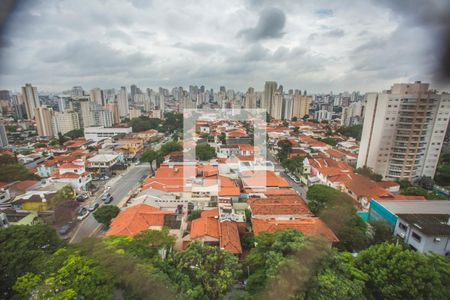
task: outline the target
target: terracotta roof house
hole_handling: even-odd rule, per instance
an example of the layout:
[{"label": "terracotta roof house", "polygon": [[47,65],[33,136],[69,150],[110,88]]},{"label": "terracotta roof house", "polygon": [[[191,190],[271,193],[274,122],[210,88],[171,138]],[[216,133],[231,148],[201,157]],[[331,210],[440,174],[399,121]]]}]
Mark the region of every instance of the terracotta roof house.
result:
[{"label": "terracotta roof house", "polygon": [[301,232],[307,236],[321,236],[325,238],[332,243],[337,243],[339,240],[333,232],[320,218],[316,217],[306,217],[306,218],[291,220],[284,220],[264,219],[252,218],[252,223],[253,229],[255,236],[256,236],[263,232],[272,232],[280,230],[295,229]]},{"label": "terracotta roof house", "polygon": [[204,244],[221,247],[221,249],[237,255],[242,254],[242,248],[239,235],[238,223],[230,219],[221,219],[219,216],[219,209],[218,208],[210,210],[203,211],[200,218],[193,220],[191,224],[191,230],[189,235],[183,238],[184,242],[184,249],[192,241],[198,241]]},{"label": "terracotta roof house", "polygon": [[245,171],[240,173],[243,186],[245,190],[261,190],[272,189],[287,188],[291,188],[287,180],[277,175],[272,171]]},{"label": "terracotta roof house", "polygon": [[274,196],[267,198],[250,198],[246,201],[252,214],[252,218],[271,219],[285,220],[294,219],[298,219],[312,216],[312,214],[305,202],[300,196],[296,195],[290,196]]},{"label": "terracotta roof house", "polygon": [[138,204],[127,208],[118,214],[118,215],[112,222],[109,229],[106,234],[106,236],[119,235],[133,236],[147,229],[160,230],[168,223],[170,216],[175,216],[175,212],[171,211],[164,211],[152,206],[144,204]]}]

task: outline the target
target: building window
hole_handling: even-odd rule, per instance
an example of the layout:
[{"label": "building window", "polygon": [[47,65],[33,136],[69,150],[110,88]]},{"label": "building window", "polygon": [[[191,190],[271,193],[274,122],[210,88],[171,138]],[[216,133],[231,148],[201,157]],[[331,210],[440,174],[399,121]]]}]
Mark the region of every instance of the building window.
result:
[{"label": "building window", "polygon": [[411,236],[414,240],[420,243],[421,241],[421,235],[420,237],[417,233],[413,232]]},{"label": "building window", "polygon": [[399,228],[405,231],[407,230],[407,226],[404,224],[400,222],[399,224]]}]

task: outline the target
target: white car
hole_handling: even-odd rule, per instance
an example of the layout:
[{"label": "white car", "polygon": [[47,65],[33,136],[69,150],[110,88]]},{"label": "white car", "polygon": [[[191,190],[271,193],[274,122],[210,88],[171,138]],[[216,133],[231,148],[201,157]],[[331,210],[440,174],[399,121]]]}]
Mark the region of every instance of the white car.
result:
[{"label": "white car", "polygon": [[83,220],[89,215],[90,211],[88,209],[84,208],[82,208],[78,214],[77,219],[77,220],[81,221]]}]

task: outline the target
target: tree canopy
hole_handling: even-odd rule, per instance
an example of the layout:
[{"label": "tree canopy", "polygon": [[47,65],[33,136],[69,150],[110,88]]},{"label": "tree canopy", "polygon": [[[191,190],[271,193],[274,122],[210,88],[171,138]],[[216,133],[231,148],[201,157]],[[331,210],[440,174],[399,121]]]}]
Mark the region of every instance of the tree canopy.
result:
[{"label": "tree canopy", "polygon": [[11,288],[14,284],[17,278],[28,272],[36,271],[32,263],[33,261],[51,254],[55,251],[63,244],[56,234],[55,230],[46,225],[39,224],[30,226],[21,225],[19,226],[12,226],[8,228],[0,229],[0,270],[0,298],[7,298],[11,293]]},{"label": "tree canopy", "polygon": [[100,223],[106,226],[109,226],[112,220],[113,219],[119,214],[120,210],[117,206],[113,205],[103,205],[98,208],[93,214],[94,218]]},{"label": "tree canopy", "polygon": [[168,274],[174,283],[176,283],[181,290],[188,298],[199,299],[219,299],[231,288],[235,280],[239,275],[240,266],[237,258],[230,253],[217,247],[203,245],[197,242],[192,242],[187,250],[180,252],[173,253],[169,258],[167,262],[168,266]]},{"label": "tree canopy", "polygon": [[146,116],[139,116],[141,117],[131,119],[130,122],[131,127],[133,132],[138,132],[145,131],[151,129],[153,129],[158,130],[161,124],[161,119],[157,118],[150,118]]},{"label": "tree canopy", "polygon": [[338,237],[340,241],[339,247],[350,251],[359,250],[366,248],[370,242],[366,224],[360,217],[356,215],[356,209],[354,208],[352,199],[346,194],[327,186],[318,184],[310,187],[307,192],[308,206],[312,212],[320,217]]},{"label": "tree canopy", "polygon": [[197,159],[204,161],[206,161],[216,157],[216,153],[215,149],[208,144],[197,144],[196,147],[195,152],[196,150],[196,155]]},{"label": "tree canopy", "polygon": [[373,180],[378,182],[382,180],[382,175],[374,173],[369,167],[365,166],[362,167],[357,169],[356,172],[364,176],[368,177]]},{"label": "tree canopy", "polygon": [[29,170],[23,165],[18,163],[15,157],[6,154],[4,155],[0,155],[0,181],[8,182],[12,182],[22,180],[39,180],[40,178]]},{"label": "tree canopy", "polygon": [[338,129],[337,132],[340,133],[345,136],[354,138],[359,141],[361,140],[363,125],[354,125],[350,126],[343,126]]},{"label": "tree canopy", "polygon": [[450,261],[443,257],[435,255],[427,255],[410,250],[392,244],[384,243],[369,248],[360,252],[356,258],[356,267],[366,274],[368,278],[366,282],[366,292],[376,299],[450,299]]},{"label": "tree canopy", "polygon": [[70,139],[74,139],[83,137],[84,135],[84,128],[80,128],[82,129],[75,129],[68,132],[64,134],[65,137],[69,137]]}]

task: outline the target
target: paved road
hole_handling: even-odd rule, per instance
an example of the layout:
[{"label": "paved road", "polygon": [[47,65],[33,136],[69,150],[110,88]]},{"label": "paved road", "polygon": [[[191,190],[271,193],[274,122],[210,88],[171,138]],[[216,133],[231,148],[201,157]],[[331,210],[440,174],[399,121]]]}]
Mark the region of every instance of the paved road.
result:
[{"label": "paved road", "polygon": [[[136,189],[139,185],[141,178],[148,175],[150,168],[149,164],[143,164],[135,165],[133,164],[126,172],[113,178],[106,183],[105,186],[110,186],[109,192],[110,192],[114,199],[110,204],[112,205],[116,205],[126,196]],[[83,239],[95,235],[102,226],[96,221],[91,213],[88,217],[81,222],[74,230],[74,233],[69,243],[78,243]],[[92,203],[97,202],[102,206],[101,195],[100,196],[84,203],[83,206],[88,206]]]},{"label": "paved road", "polygon": [[286,179],[294,190],[296,190],[299,195],[307,202],[309,201],[306,198],[306,191],[302,186],[301,184],[298,184],[291,179],[286,173],[284,168],[280,165],[278,161],[270,151],[268,149],[267,154],[267,159],[273,162],[275,166],[275,171],[280,173],[281,176]]}]

